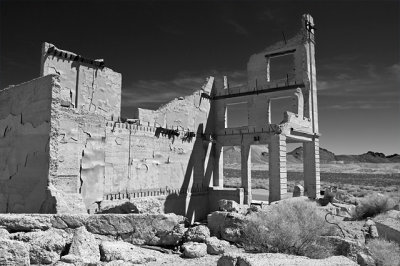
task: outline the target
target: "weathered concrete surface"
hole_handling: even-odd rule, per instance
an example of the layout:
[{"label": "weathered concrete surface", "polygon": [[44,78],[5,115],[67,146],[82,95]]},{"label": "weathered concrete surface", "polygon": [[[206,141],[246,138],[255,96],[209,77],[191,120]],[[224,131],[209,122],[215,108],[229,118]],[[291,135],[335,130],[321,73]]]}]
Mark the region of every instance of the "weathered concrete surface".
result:
[{"label": "weathered concrete surface", "polygon": [[51,75],[37,79],[12,87],[0,91],[0,207],[0,212],[26,213],[35,212],[39,212],[40,208],[46,197],[46,192],[49,161],[49,145],[50,119],[51,93],[56,77]]}]

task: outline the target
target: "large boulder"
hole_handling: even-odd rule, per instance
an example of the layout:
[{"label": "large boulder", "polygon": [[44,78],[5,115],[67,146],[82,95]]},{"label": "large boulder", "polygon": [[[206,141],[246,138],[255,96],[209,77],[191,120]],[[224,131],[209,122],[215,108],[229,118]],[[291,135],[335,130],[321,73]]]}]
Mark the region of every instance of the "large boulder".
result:
[{"label": "large boulder", "polygon": [[0,265],[30,265],[29,254],[28,248],[26,244],[18,241],[4,239],[0,239]]},{"label": "large boulder", "polygon": [[355,266],[358,264],[345,257],[341,256],[334,256],[324,259],[311,259],[307,257],[301,256],[290,255],[277,253],[260,253],[256,254],[234,253],[230,253],[225,255],[221,256],[217,263],[218,266],[264,266],[287,265],[295,265],[300,266],[304,265],[311,266]]},{"label": "large boulder", "polygon": [[115,236],[121,237],[125,241],[134,244],[140,244],[157,245],[161,243],[160,237],[169,233],[177,229],[179,224],[183,224],[186,219],[182,216],[177,215],[170,213],[172,214],[130,214],[126,215],[102,214],[89,216],[86,223],[86,227],[88,231],[95,234]]},{"label": "large boulder", "polygon": [[180,245],[184,238],[185,233],[189,229],[185,228],[185,224],[178,224],[171,230],[173,231],[164,231],[159,233],[158,236],[159,238],[158,245],[163,246],[176,246]]},{"label": "large boulder", "polygon": [[240,243],[243,239],[243,232],[247,218],[243,215],[238,213],[233,213],[216,211],[208,215],[207,219],[209,228],[212,236],[217,236],[215,237],[221,238],[230,242]]},{"label": "large boulder", "polygon": [[240,212],[241,209],[239,204],[236,201],[232,200],[221,199],[218,203],[219,207],[219,211],[234,212]]},{"label": "large boulder", "polygon": [[13,239],[21,241],[26,242],[29,248],[29,252],[30,262],[33,264],[50,264],[55,262],[60,259],[60,255],[65,248],[67,243],[71,243],[71,235],[62,230],[53,228],[45,231],[28,232],[26,233],[19,232],[21,233],[12,234]]},{"label": "large boulder", "polygon": [[206,254],[207,256],[207,246],[205,243],[191,242],[187,242],[182,245],[183,251],[183,256],[187,258],[197,258],[204,257]]},{"label": "large boulder", "polygon": [[0,239],[9,239],[10,233],[4,228],[0,228]]},{"label": "large boulder", "polygon": [[214,236],[215,237],[211,237],[206,240],[207,248],[207,253],[211,255],[217,255],[224,254],[226,249],[226,248],[230,246],[229,242],[222,240],[221,240]]},{"label": "large boulder", "polygon": [[69,255],[74,255],[80,257],[84,263],[97,263],[100,259],[99,245],[94,236],[94,235],[88,232],[85,227],[80,227],[75,230],[74,235],[72,241],[69,251]]},{"label": "large boulder", "polygon": [[103,241],[100,246],[101,257],[101,261],[106,261],[106,262],[118,260],[122,260],[126,262],[129,262],[137,264],[141,264],[153,261],[156,261],[156,257],[154,256],[154,252],[133,245],[126,242],[120,241],[110,242],[112,241]]},{"label": "large boulder", "polygon": [[37,229],[42,230],[46,230],[52,228],[51,220],[53,215],[33,214],[0,214],[0,226],[6,228],[10,232],[18,232],[20,231],[24,232],[28,232]]},{"label": "large boulder", "polygon": [[185,240],[188,242],[205,242],[208,237],[209,239],[210,235],[210,231],[208,227],[204,225],[197,225],[199,226],[195,226],[188,229],[185,234]]}]

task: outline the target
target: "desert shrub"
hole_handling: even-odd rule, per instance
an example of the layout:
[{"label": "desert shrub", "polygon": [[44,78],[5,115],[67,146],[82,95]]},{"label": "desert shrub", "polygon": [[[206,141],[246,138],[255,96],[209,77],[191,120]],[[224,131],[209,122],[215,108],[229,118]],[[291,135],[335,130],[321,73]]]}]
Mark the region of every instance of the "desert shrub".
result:
[{"label": "desert shrub", "polygon": [[376,215],[384,212],[391,209],[395,204],[388,196],[380,194],[374,194],[359,200],[359,204],[356,208],[355,215],[357,219],[364,219],[368,217],[372,217]]},{"label": "desert shrub", "polygon": [[388,241],[384,239],[371,239],[367,244],[367,246],[375,259],[378,266],[399,266],[400,264],[400,247],[397,243]]},{"label": "desert shrub", "polygon": [[336,228],[325,222],[324,216],[313,202],[298,201],[282,202],[276,205],[272,205],[265,211],[252,214],[247,223],[244,229],[244,247],[248,250],[263,252],[275,252],[307,256],[313,258],[324,258],[332,255],[332,248],[327,247],[323,247],[317,244],[318,237],[326,235],[337,235]]}]

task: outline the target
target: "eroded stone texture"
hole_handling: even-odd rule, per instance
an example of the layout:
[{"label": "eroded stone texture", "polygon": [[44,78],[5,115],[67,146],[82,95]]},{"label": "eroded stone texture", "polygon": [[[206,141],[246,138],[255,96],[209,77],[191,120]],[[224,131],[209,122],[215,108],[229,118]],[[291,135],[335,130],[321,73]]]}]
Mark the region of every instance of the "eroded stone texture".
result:
[{"label": "eroded stone texture", "polygon": [[95,263],[100,261],[100,256],[99,245],[95,238],[92,234],[87,231],[85,227],[80,227],[75,230],[71,245],[68,255],[73,255],[81,258],[83,262],[88,263]]},{"label": "eroded stone texture", "polygon": [[0,239],[0,265],[30,265],[29,254],[27,245],[21,242],[12,240]]},{"label": "eroded stone texture", "polygon": [[120,260],[129,262],[137,264],[142,264],[153,261],[156,261],[156,257],[154,256],[154,252],[133,245],[125,242],[120,241],[112,242],[108,241],[104,241],[100,244],[101,260],[106,262],[111,261]]},{"label": "eroded stone texture", "polygon": [[49,165],[49,148],[48,143],[50,128],[50,120],[51,92],[54,85],[55,75],[51,75],[40,78],[15,86],[0,91],[0,212],[24,213],[39,212],[41,205],[46,197],[47,178]]}]

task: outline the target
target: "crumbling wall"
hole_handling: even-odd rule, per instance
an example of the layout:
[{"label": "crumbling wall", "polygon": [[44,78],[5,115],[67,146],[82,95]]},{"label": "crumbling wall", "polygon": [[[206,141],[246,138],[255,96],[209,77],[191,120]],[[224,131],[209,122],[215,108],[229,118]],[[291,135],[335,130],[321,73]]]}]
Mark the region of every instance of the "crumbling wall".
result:
[{"label": "crumbling wall", "polygon": [[102,115],[74,108],[71,106],[67,107],[62,104],[62,96],[63,88],[60,83],[61,77],[58,77],[52,92],[51,119],[50,146],[49,192],[53,201],[52,205],[49,202],[43,212],[72,213],[82,213],[89,209],[94,209],[95,202],[101,200],[103,195],[104,171],[104,165],[105,119]]},{"label": "crumbling wall", "polygon": [[53,74],[39,78],[0,91],[0,212],[25,213],[30,213],[39,212],[42,204],[46,198],[46,189],[48,181],[49,153],[50,114],[51,98],[51,93],[56,78]]},{"label": "crumbling wall", "polygon": [[58,49],[54,45],[44,42],[42,50],[42,58],[41,75],[54,74],[60,75],[60,83],[61,89],[60,97],[62,106],[71,106],[80,110],[91,112],[101,115],[109,119],[112,116],[116,118],[120,116],[121,102],[121,86],[122,78],[121,74],[105,67],[102,60],[91,60],[70,52]]},{"label": "crumbling wall", "polygon": [[210,101],[202,97],[202,93],[210,94],[214,83],[214,77],[209,77],[202,89],[197,91],[191,95],[177,98],[162,106],[156,110],[150,110],[138,108],[137,117],[140,121],[142,125],[147,125],[156,127],[160,127],[180,129],[187,129],[191,131],[196,131],[201,123],[205,129],[207,119],[210,109]]}]

